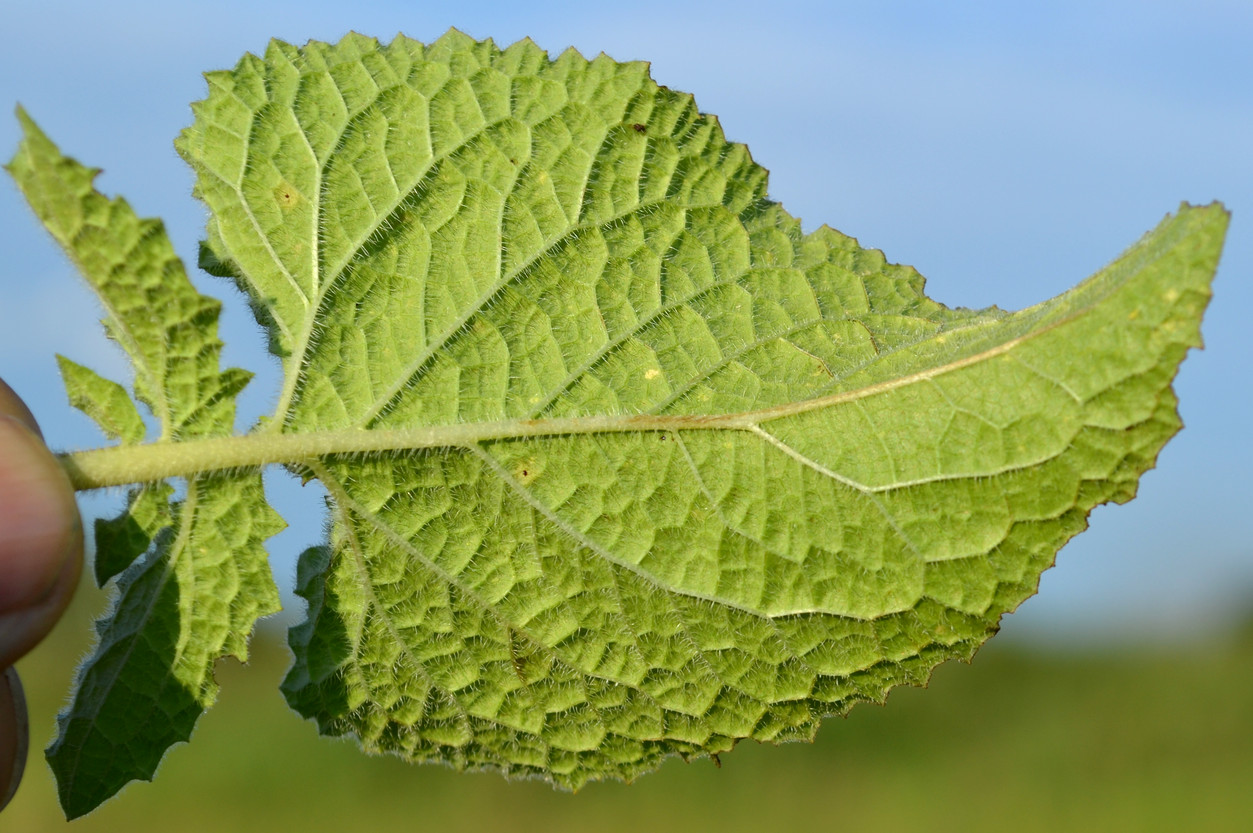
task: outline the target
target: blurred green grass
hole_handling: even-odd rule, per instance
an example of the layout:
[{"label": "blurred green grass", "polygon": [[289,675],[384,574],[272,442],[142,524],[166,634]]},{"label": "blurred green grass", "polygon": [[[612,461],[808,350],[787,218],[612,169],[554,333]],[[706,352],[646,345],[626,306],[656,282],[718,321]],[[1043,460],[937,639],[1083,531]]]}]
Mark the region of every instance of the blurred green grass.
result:
[{"label": "blurred green grass", "polygon": [[[220,702],[201,720],[192,743],[170,751],[154,784],[137,783],[71,828],[80,831],[225,831],[325,830],[556,831],[907,830],[1110,831],[1253,831],[1253,629],[1205,645],[1099,653],[1041,653],[990,643],[969,666],[952,663],[939,668],[928,690],[898,689],[885,707],[858,706],[848,718],[827,720],[815,743],[769,747],[747,742],[723,757],[721,770],[708,760],[673,761],[633,784],[597,783],[572,796],[537,782],[508,782],[493,773],[460,774],[437,766],[412,766],[395,759],[365,757],[351,743],[318,738],[314,727],[288,710],[276,688],[289,660],[281,634],[272,628],[254,640],[251,664],[220,663]],[[66,829],[42,754],[77,660],[86,649],[89,619],[102,605],[103,594],[85,586],[72,611],[46,644],[19,664],[31,705],[33,751],[24,785],[0,821],[0,830],[27,833]]]}]

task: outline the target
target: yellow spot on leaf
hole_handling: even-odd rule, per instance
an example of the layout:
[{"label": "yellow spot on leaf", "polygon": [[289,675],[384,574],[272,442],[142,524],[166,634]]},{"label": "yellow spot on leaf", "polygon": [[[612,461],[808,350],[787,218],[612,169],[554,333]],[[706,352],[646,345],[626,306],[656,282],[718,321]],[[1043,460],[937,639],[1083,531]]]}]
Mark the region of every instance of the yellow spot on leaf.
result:
[{"label": "yellow spot on leaf", "polygon": [[518,462],[513,469],[513,475],[516,480],[523,485],[528,485],[535,480],[541,470],[538,464],[534,459],[529,459]]},{"label": "yellow spot on leaf", "polygon": [[293,209],[303,200],[299,193],[291,184],[284,181],[274,191],[275,197],[281,209],[285,211]]}]

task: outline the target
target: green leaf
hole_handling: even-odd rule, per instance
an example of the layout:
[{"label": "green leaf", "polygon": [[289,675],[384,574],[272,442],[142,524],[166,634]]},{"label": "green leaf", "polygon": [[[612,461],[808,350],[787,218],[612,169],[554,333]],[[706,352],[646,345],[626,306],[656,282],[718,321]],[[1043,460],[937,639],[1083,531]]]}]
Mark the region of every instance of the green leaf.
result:
[{"label": "green leaf", "polygon": [[[633,778],[669,755],[721,754],[743,738],[780,741],[812,737],[820,721],[902,684],[921,684],[942,660],[969,657],[1023,599],[1098,503],[1126,501],[1179,424],[1170,380],[1198,333],[1228,219],[1221,206],[1183,207],[1116,262],[1063,296],[1023,311],[949,309],[925,297],[922,277],[826,226],[810,233],[766,196],[766,172],[687,96],[656,85],[644,66],[565,52],[553,60],[528,40],[503,50],[453,31],[429,46],[401,37],[386,46],[355,34],[334,45],[272,43],[265,55],[208,75],[209,93],[177,143],[212,214],[200,264],[244,290],[284,367],[276,412],[246,437],[217,436],[75,454],[65,464],[81,489],[281,463],[327,487],[330,540],[301,556],[298,580],[308,619],[290,632],[295,662],[282,687],[291,705],[329,734],[354,734],[367,750],[546,778],[571,789],[597,778]],[[164,599],[149,573],[164,555],[161,533],[145,531],[158,545],[122,577],[128,591]],[[148,763],[171,738],[129,735],[124,746]],[[163,618],[118,636],[161,646]],[[240,516],[265,508],[259,489],[226,501]],[[81,783],[106,765],[87,750],[77,756]],[[84,732],[110,733],[111,719],[83,714]],[[83,802],[101,800],[114,783],[101,781]]]},{"label": "green leaf", "polygon": [[78,673],[75,701],[58,716],[58,735],[47,752],[67,817],[74,818],[92,810],[132,779],[150,780],[169,745],[188,740],[197,719],[214,701],[218,689],[211,672],[217,659],[228,655],[247,660],[247,639],[257,618],[278,610],[278,600],[262,543],[283,525],[265,501],[259,477],[199,477],[189,484],[186,497],[172,506],[170,525],[154,535],[154,546],[120,576],[114,605],[97,625],[98,643],[90,660]]},{"label": "green leaf", "polygon": [[[48,750],[48,759],[57,777],[62,807],[71,819],[92,809],[132,779],[150,779],[168,746],[189,736],[195,721],[217,694],[211,668],[221,655],[247,659],[247,639],[257,618],[278,611],[279,605],[262,542],[283,526],[264,498],[258,470],[190,477],[184,499],[171,502],[172,488],[160,483],[135,491],[121,517],[96,523],[96,575],[101,584],[123,571],[111,609],[97,624],[98,645],[77,674],[72,704],[59,716],[60,733]],[[8,168],[39,217],[97,293],[106,312],[105,328],[133,360],[136,395],[151,408],[161,426],[161,447],[181,438],[228,435],[233,430],[235,397],[252,375],[237,369],[219,371],[218,301],[199,294],[191,285],[159,221],[138,218],[124,201],[104,198],[91,184],[97,172],[63,156],[22,110],[18,112],[25,138]],[[70,400],[126,447],[143,439],[144,427],[135,405],[120,386],[71,361],[59,359]]]},{"label": "green leaf", "polygon": [[95,548],[94,568],[97,584],[102,587],[148,550],[155,536],[173,523],[170,514],[170,499],[174,491],[168,484],[162,482],[148,485],[131,491],[126,510],[115,519],[97,519],[94,526]]},{"label": "green leaf", "polygon": [[[105,329],[130,357],[135,373],[134,388],[139,399],[148,405],[162,426],[162,440],[228,433],[233,428],[234,398],[252,375],[239,369],[219,370],[220,343],[215,332],[221,303],[194,290],[159,220],[138,218],[124,199],[109,200],[94,189],[93,181],[98,172],[64,156],[20,108],[17,114],[25,135],[17,154],[7,167],[35,212],[98,295],[105,309]],[[99,394],[85,386],[77,375],[65,376],[72,402]]]},{"label": "green leaf", "polygon": [[57,360],[66,388],[70,395],[70,404],[90,417],[108,437],[130,444],[141,442],[147,432],[141,416],[133,400],[122,386],[67,358],[58,355]]}]

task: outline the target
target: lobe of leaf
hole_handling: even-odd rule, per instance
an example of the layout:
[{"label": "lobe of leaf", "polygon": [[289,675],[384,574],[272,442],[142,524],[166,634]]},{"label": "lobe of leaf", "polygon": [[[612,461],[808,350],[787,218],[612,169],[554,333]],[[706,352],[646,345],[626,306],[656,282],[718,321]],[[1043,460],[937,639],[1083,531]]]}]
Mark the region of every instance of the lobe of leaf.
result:
[{"label": "lobe of leaf", "polygon": [[[259,471],[192,476],[181,500],[171,500],[172,488],[160,482],[133,491],[128,507],[117,519],[96,521],[95,572],[100,585],[119,575],[111,609],[97,624],[98,644],[77,673],[72,703],[58,716],[59,734],[47,751],[67,818],[91,811],[132,779],[150,780],[168,746],[188,738],[197,719],[217,696],[212,667],[220,656],[247,657],[247,640],[256,619],[280,609],[262,543],[283,526],[263,497]],[[162,442],[230,434],[233,428],[235,397],[252,375],[238,369],[220,370],[216,324],[220,303],[198,293],[190,283],[159,221],[138,218],[124,200],[109,200],[92,187],[96,172],[64,156],[23,111],[18,113],[25,137],[8,169],[41,220],[102,300],[106,330],[133,361],[136,397],[149,406],[160,427]],[[71,403],[92,417],[107,435],[134,446],[147,432],[134,401],[121,386],[66,358],[59,361]]]},{"label": "lobe of leaf", "polygon": [[[291,704],[330,734],[354,734],[366,749],[544,778],[574,789],[592,778],[632,778],[668,755],[718,754],[742,739],[809,739],[822,718],[925,679],[940,661],[968,657],[1035,588],[1040,574],[1098,503],[1127,500],[1179,423],[1170,379],[1198,333],[1228,218],[1220,206],[1184,207],[1108,268],[1064,295],[1024,311],[950,309],[924,297],[922,277],[826,226],[809,234],[766,194],[766,173],[685,95],[655,85],[644,66],[564,52],[554,60],[528,40],[503,49],[453,31],[428,46],[400,36],[386,47],[361,36],[297,47],[280,42],[209,78],[209,94],[177,143],[212,214],[200,264],[246,292],[285,370],[276,413],[249,440],[308,438],[310,450],[274,461],[326,485],[332,518],[329,542],[302,555],[298,580],[309,616],[290,633],[295,662],[282,688]],[[241,512],[265,507],[258,490],[219,504]],[[149,582],[145,560],[131,582]]]}]

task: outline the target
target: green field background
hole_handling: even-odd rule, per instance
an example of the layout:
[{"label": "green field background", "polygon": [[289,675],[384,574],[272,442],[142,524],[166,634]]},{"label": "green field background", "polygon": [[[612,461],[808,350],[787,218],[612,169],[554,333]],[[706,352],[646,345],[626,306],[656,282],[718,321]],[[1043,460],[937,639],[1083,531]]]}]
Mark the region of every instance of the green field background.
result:
[{"label": "green field background", "polygon": [[[1131,831],[1253,831],[1253,628],[1191,647],[1042,651],[992,641],[969,666],[952,662],[938,670],[928,690],[898,689],[884,706],[863,706],[825,723],[815,743],[765,747],[749,742],[722,757],[720,769],[711,760],[673,761],[631,785],[597,783],[572,796],[536,782],[508,782],[493,773],[460,774],[438,766],[412,766],[395,759],[365,757],[349,742],[325,739],[287,708],[276,688],[289,661],[281,632],[273,627],[254,640],[251,664],[221,663],[219,704],[199,723],[193,742],[170,751],[154,784],[134,783],[96,812],[67,826],[73,831],[392,831],[681,831],[709,833],[744,830]],[[66,829],[41,750],[51,736],[54,715],[66,696],[72,668],[86,647],[87,622],[103,602],[100,592],[85,587],[70,615],[43,647],[19,664],[31,703],[33,747],[25,783],[0,822],[3,833],[37,833]]]}]

